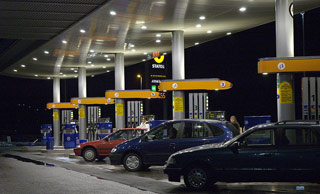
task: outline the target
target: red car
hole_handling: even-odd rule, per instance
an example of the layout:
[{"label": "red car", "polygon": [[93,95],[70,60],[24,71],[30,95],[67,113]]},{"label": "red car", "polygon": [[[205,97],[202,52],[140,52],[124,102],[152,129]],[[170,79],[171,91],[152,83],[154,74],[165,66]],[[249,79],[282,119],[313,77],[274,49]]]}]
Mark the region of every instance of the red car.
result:
[{"label": "red car", "polygon": [[80,156],[82,156],[86,161],[91,162],[96,160],[94,159],[102,160],[106,158],[110,153],[113,148],[117,145],[125,141],[138,137],[143,134],[148,129],[136,128],[124,128],[115,132],[100,140],[93,141],[80,144],[79,147],[75,148],[74,151],[75,155]]}]

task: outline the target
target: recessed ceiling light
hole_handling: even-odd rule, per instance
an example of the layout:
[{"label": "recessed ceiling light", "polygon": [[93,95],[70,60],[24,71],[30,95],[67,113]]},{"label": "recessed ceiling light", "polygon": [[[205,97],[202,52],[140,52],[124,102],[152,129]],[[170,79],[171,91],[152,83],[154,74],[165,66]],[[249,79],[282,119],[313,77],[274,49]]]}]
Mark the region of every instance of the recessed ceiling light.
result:
[{"label": "recessed ceiling light", "polygon": [[231,35],[233,33],[229,32],[227,33],[225,34],[227,35]]},{"label": "recessed ceiling light", "polygon": [[19,70],[15,69],[12,71],[16,72]]},{"label": "recessed ceiling light", "polygon": [[146,61],[146,59],[142,59],[142,61]]},{"label": "recessed ceiling light", "polygon": [[74,69],[75,68],[71,68],[72,72]]},{"label": "recessed ceiling light", "polygon": [[201,24],[197,24],[196,26],[197,28],[201,28],[203,26]]},{"label": "recessed ceiling light", "polygon": [[141,29],[145,30],[146,28],[147,30],[147,26],[143,25],[142,27],[141,25]]},{"label": "recessed ceiling light", "polygon": [[110,72],[110,70],[105,71],[108,72]]},{"label": "recessed ceiling light", "polygon": [[95,52],[93,51],[95,50],[90,50],[91,53]]},{"label": "recessed ceiling light", "polygon": [[246,7],[242,7],[240,8],[239,9],[240,12],[245,12],[246,11]]},{"label": "recessed ceiling light", "polygon": [[67,75],[64,74],[63,76],[65,77]]},{"label": "recessed ceiling light", "polygon": [[219,89],[215,89],[215,91],[219,91]]},{"label": "recessed ceiling light", "polygon": [[162,53],[165,55],[167,55],[167,53]]},{"label": "recessed ceiling light", "polygon": [[50,80],[51,78],[52,77],[48,77],[46,78]]},{"label": "recessed ceiling light", "polygon": [[58,74],[62,75],[64,73],[61,72]]},{"label": "recessed ceiling light", "polygon": [[111,59],[109,58],[107,58],[107,61],[111,61]]},{"label": "recessed ceiling light", "polygon": [[160,40],[156,40],[156,43],[160,43],[162,41]]},{"label": "recessed ceiling light", "polygon": [[116,15],[116,12],[114,11],[110,11],[110,15]]},{"label": "recessed ceiling light", "polygon": [[104,57],[108,58],[108,55],[104,55]]},{"label": "recessed ceiling light", "polygon": [[130,44],[128,45],[132,48],[136,46],[134,44]]},{"label": "recessed ceiling light", "polygon": [[45,54],[49,54],[49,51],[44,51]]},{"label": "recessed ceiling light", "polygon": [[73,76],[76,78],[77,78],[77,76]]},{"label": "recessed ceiling light", "polygon": [[92,64],[91,64],[92,67],[96,65]]},{"label": "recessed ceiling light", "polygon": [[57,67],[61,67],[61,65],[57,65]]},{"label": "recessed ceiling light", "polygon": [[268,75],[268,73],[263,73],[263,75]]},{"label": "recessed ceiling light", "polygon": [[21,63],[21,67],[24,68],[27,66],[23,64],[22,65]]},{"label": "recessed ceiling light", "polygon": [[133,49],[130,51],[134,52],[137,50]]},{"label": "recessed ceiling light", "polygon": [[207,18],[204,16],[200,16],[199,19],[201,20],[205,20]]},{"label": "recessed ceiling light", "polygon": [[66,40],[62,40],[63,45],[64,44],[67,44],[67,41]]},{"label": "recessed ceiling light", "polygon": [[212,30],[208,30],[207,32],[208,34],[212,33]]},{"label": "recessed ceiling light", "polygon": [[33,58],[34,62],[35,61],[39,60],[37,58]]},{"label": "recessed ceiling light", "polygon": [[104,69],[107,67],[105,66],[101,67]]},{"label": "recessed ceiling light", "polygon": [[93,62],[89,61],[88,60],[88,64],[91,64]]},{"label": "recessed ceiling light", "polygon": [[87,32],[83,29],[80,29],[81,34],[82,33],[83,33]]},{"label": "recessed ceiling light", "polygon": [[161,37],[161,34],[156,34],[156,37]]},{"label": "recessed ceiling light", "polygon": [[197,43],[194,43],[194,45],[199,45],[199,42],[195,42]]},{"label": "recessed ceiling light", "polygon": [[38,75],[36,74],[33,76],[38,77]]},{"label": "recessed ceiling light", "polygon": [[142,54],[147,55],[147,53],[145,52]]},{"label": "recessed ceiling light", "polygon": [[94,75],[91,75],[91,77],[94,77]]},{"label": "recessed ceiling light", "polygon": [[73,71],[76,73],[79,71],[75,70]]}]

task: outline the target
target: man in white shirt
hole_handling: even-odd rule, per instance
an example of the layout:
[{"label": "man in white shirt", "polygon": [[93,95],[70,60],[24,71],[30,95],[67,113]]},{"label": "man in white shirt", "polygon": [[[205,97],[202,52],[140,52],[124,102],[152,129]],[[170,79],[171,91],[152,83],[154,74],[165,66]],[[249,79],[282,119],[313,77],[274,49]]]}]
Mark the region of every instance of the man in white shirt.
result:
[{"label": "man in white shirt", "polygon": [[140,128],[147,129],[148,132],[150,130],[150,128],[149,124],[147,124],[146,120],[143,116],[141,124],[136,128]]}]

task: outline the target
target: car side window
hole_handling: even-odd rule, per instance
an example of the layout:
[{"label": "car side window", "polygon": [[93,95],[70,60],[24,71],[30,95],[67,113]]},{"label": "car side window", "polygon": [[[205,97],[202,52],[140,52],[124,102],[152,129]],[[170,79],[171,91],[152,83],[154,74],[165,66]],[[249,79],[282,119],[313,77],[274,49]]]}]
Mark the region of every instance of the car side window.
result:
[{"label": "car side window", "polygon": [[245,137],[241,143],[245,146],[249,146],[247,147],[254,146],[268,146],[275,145],[275,136],[274,129],[264,129],[262,130],[258,130],[251,133]]},{"label": "car side window", "polygon": [[191,137],[188,138],[202,138],[213,137],[213,135],[211,131],[207,125],[205,124],[207,123],[199,122],[190,122],[192,126]]},{"label": "car side window", "polygon": [[281,137],[281,145],[320,145],[320,131],[319,129],[303,128],[284,128]]},{"label": "car side window", "polygon": [[213,136],[213,137],[222,136],[224,134],[224,130],[217,126],[213,124],[206,124],[208,125]]},{"label": "car side window", "polygon": [[178,134],[181,127],[181,122],[176,122],[178,123],[171,123],[164,125],[160,127],[156,130],[152,131],[149,133],[148,133],[147,137],[149,141],[152,140],[162,140],[175,139],[179,139],[179,138]]}]

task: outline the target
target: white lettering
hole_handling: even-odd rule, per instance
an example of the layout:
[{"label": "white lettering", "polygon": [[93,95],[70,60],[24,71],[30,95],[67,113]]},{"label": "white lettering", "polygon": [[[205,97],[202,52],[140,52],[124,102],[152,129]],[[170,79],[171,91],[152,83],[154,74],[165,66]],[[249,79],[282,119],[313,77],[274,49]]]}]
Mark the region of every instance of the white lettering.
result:
[{"label": "white lettering", "polygon": [[165,69],[165,65],[161,64],[152,64],[152,68],[157,69]]}]

